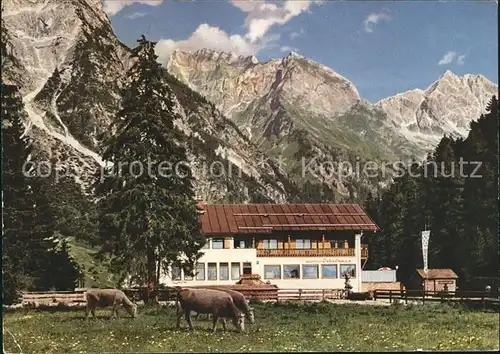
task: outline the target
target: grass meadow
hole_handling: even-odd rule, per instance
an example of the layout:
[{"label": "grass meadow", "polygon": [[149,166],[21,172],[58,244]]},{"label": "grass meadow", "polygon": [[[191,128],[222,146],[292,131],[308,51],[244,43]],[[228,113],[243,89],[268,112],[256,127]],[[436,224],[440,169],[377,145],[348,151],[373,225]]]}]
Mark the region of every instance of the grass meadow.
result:
[{"label": "grass meadow", "polygon": [[414,305],[371,306],[356,304],[335,304],[324,302],[320,303],[254,303],[256,323],[252,325],[246,323],[246,333],[238,333],[228,320],[228,330],[224,332],[220,323],[216,335],[210,332],[211,322],[205,319],[193,320],[196,331],[188,332],[186,320],[182,319],[180,331],[175,328],[175,310],[170,307],[139,307],[139,316],[132,320],[123,310],[119,319],[109,320],[110,310],[106,309],[97,312],[98,320],[84,321],[84,310],[59,311],[23,310],[3,311],[3,338],[4,352],[24,353],[157,352],[246,352],[343,351],[396,351],[437,350],[455,351],[464,350],[491,350],[499,348],[499,313],[474,310],[438,304]]}]

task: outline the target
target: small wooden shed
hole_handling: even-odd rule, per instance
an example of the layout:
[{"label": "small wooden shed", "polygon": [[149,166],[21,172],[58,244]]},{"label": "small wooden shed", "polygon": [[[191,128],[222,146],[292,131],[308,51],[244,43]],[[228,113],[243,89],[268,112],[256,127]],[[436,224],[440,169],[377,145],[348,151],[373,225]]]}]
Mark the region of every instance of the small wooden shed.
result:
[{"label": "small wooden shed", "polygon": [[458,277],[455,272],[451,269],[429,269],[425,272],[424,269],[417,269],[416,273],[413,277],[413,287],[420,290],[429,291],[448,291],[452,292],[456,291],[456,281]]}]

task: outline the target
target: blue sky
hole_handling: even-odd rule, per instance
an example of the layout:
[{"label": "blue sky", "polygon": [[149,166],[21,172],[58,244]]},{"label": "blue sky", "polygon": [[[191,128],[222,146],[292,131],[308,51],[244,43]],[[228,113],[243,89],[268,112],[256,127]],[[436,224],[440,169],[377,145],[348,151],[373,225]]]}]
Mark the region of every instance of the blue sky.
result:
[{"label": "blue sky", "polygon": [[498,54],[497,3],[482,1],[397,1],[290,1],[200,0],[196,1],[126,0],[104,0],[105,7],[115,32],[121,41],[132,47],[143,33],[151,40],[158,41],[158,52],[163,61],[167,60],[169,53],[176,48],[196,49],[207,47],[217,50],[233,51],[243,55],[255,54],[260,61],[282,57],[292,50],[329,67],[350,80],[356,85],[362,97],[372,102],[414,88],[425,88],[437,79],[448,69],[458,75],[470,73],[483,75],[498,84]]}]

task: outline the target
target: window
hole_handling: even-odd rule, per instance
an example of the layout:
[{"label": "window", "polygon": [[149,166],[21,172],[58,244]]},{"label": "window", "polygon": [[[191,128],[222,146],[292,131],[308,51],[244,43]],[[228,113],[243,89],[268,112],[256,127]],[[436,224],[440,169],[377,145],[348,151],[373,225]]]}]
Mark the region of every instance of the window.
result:
[{"label": "window", "polygon": [[220,263],[219,266],[219,280],[229,280],[229,267],[228,263]]},{"label": "window", "polygon": [[322,265],[322,278],[336,279],[338,278],[337,269],[337,265],[335,264],[330,264],[326,265]]},{"label": "window", "polygon": [[281,266],[279,265],[264,265],[264,278],[267,279],[281,279]]},{"label": "window", "polygon": [[330,242],[331,248],[339,248],[339,242],[336,240],[331,240]]},{"label": "window", "polygon": [[193,275],[191,274],[189,274],[189,272],[185,270],[184,271],[184,280],[193,280]]},{"label": "window", "polygon": [[243,263],[243,274],[252,274],[252,268],[251,263],[247,262],[249,263]]},{"label": "window", "polygon": [[196,280],[205,280],[205,263],[197,263],[196,266]]},{"label": "window", "polygon": [[297,239],[296,242],[296,248],[299,249],[310,249],[311,247],[311,240],[309,239]]},{"label": "window", "polygon": [[240,278],[240,263],[231,263],[231,279],[234,280],[239,280]]},{"label": "window", "polygon": [[208,269],[207,276],[208,280],[217,280],[217,264],[215,263],[208,263]]},{"label": "window", "polygon": [[283,278],[285,279],[296,278],[300,278],[300,266],[298,265],[285,265],[283,268]]},{"label": "window", "polygon": [[345,275],[345,273],[350,274],[348,275],[352,278],[355,278],[356,274],[356,269],[355,265],[349,264],[341,264],[340,267],[340,276],[343,278]]},{"label": "window", "polygon": [[303,279],[318,279],[319,277],[319,266],[317,265],[303,265],[302,268],[303,276],[302,274]]},{"label": "window", "polygon": [[172,280],[181,280],[181,271],[180,267],[176,266],[172,266],[172,270],[171,275]]},{"label": "window", "polygon": [[234,240],[234,248],[247,249],[252,248],[252,244],[251,240]]},{"label": "window", "polygon": [[263,240],[263,245],[264,249],[277,249],[277,247],[278,243],[276,239],[272,239],[268,240]]},{"label": "window", "polygon": [[212,249],[223,249],[224,247],[224,239],[213,239],[212,242]]}]

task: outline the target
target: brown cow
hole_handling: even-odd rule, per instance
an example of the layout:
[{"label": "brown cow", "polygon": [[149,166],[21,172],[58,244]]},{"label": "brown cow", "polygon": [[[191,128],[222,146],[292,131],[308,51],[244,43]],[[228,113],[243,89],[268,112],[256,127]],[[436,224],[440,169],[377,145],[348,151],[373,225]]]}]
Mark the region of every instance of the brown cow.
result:
[{"label": "brown cow", "polygon": [[112,307],[112,314],[111,318],[118,317],[118,309],[122,307],[134,318],[137,316],[137,307],[121,290],[115,289],[90,289],[86,291],[85,296],[87,304],[86,309],[86,318],[89,319],[89,312],[91,312],[94,319],[96,318],[95,311],[97,307]]},{"label": "brown cow", "polygon": [[199,313],[212,314],[213,320],[213,333],[215,333],[218,319],[222,317],[223,326],[226,330],[225,318],[231,318],[234,326],[240,331],[244,331],[244,319],[245,315],[236,307],[232,298],[229,294],[221,291],[209,289],[181,289],[177,295],[176,307],[177,309],[177,328],[180,328],[180,320],[184,314],[190,329],[194,330],[190,314],[193,311]]},{"label": "brown cow", "polygon": [[[254,309],[250,307],[248,302],[242,293],[231,289],[221,288],[212,288],[210,289],[222,291],[228,293],[232,297],[235,304],[238,309],[245,314],[245,316],[251,324],[255,323],[254,313]],[[199,312],[195,317],[196,321],[200,314]]]}]

